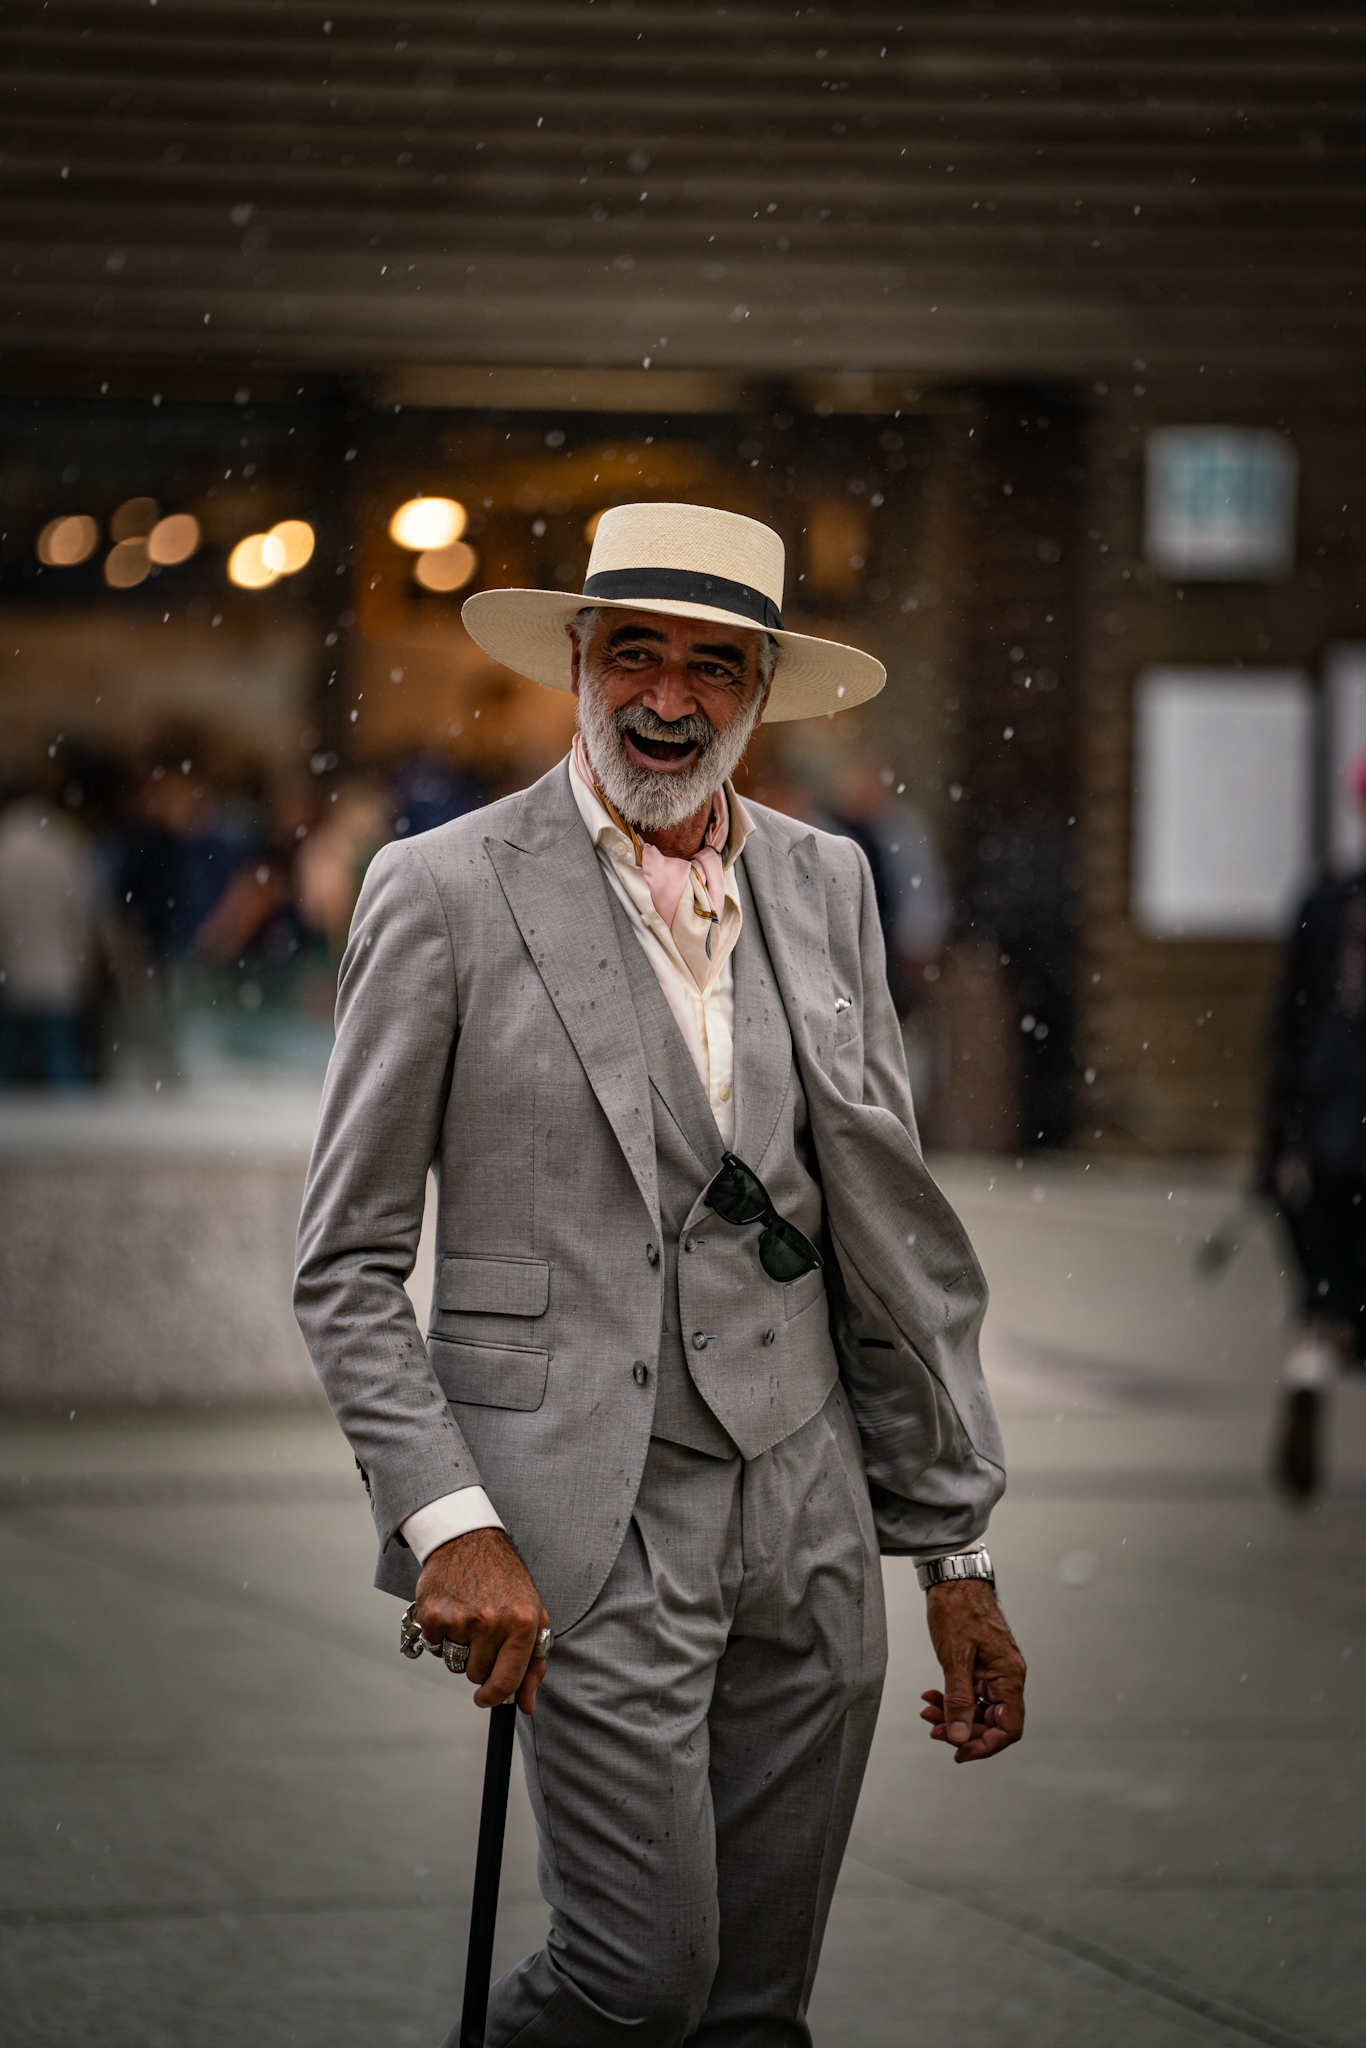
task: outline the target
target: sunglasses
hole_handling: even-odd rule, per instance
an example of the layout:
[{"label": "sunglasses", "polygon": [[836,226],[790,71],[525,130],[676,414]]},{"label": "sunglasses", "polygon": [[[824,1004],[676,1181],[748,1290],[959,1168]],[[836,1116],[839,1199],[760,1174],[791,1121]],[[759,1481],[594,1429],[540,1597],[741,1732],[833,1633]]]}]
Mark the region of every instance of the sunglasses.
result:
[{"label": "sunglasses", "polygon": [[723,1153],[723,1167],[705,1192],[704,1201],[720,1218],[733,1226],[759,1222],[765,1224],[759,1242],[759,1257],[764,1270],[774,1280],[786,1284],[823,1265],[822,1257],[813,1243],[793,1225],[777,1213],[760,1178],[733,1153]]}]

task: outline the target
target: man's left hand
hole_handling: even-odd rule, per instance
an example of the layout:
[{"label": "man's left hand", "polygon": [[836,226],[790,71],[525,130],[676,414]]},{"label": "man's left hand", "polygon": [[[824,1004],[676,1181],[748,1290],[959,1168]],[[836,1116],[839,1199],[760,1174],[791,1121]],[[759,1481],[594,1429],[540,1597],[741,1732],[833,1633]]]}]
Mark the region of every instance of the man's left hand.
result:
[{"label": "man's left hand", "polygon": [[957,1764],[989,1757],[1020,1740],[1023,1733],[1026,1664],[1000,1609],[993,1586],[981,1579],[946,1581],[928,1590],[927,1619],[932,1641],[944,1674],[944,1691],[925,1691],[921,1718],[931,1724],[932,1739],[953,1745]]}]

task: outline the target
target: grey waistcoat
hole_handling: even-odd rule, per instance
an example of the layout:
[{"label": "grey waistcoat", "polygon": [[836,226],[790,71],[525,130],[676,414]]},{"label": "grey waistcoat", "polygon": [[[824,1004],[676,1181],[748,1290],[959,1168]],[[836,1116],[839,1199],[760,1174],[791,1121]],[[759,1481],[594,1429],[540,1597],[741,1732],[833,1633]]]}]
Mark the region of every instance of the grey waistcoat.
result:
[{"label": "grey waistcoat", "polygon": [[[820,1409],[838,1375],[822,1271],[783,1285],[768,1278],[759,1260],[760,1225],[728,1227],[700,1199],[721,1164],[723,1145],[706,1095],[680,1031],[621,902],[608,888],[649,1075],[662,1235],[663,1303],[652,1434],[718,1457],[749,1455],[789,1435]],[[779,1212],[820,1245],[824,1208],[790,1031],[741,863],[738,878],[745,919],[734,956],[736,1153],[761,1176]],[[754,1427],[759,1413],[765,1418],[761,1441]]]}]

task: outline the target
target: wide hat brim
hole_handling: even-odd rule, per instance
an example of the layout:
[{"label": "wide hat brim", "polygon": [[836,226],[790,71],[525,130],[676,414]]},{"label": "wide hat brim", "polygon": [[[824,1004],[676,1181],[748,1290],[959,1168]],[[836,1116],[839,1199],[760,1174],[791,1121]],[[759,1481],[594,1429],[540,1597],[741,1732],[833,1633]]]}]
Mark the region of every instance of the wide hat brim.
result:
[{"label": "wide hat brim", "polygon": [[693,618],[748,632],[768,630],[781,649],[764,718],[766,723],[829,715],[872,699],[885,686],[886,670],[875,657],[855,647],[782,628],[756,628],[754,619],[691,601],[664,599],[610,600],[564,592],[523,589],[490,589],[471,595],[462,608],[462,622],[476,643],[501,664],[541,684],[567,692],[572,688],[571,645],[566,626],[584,606]]}]

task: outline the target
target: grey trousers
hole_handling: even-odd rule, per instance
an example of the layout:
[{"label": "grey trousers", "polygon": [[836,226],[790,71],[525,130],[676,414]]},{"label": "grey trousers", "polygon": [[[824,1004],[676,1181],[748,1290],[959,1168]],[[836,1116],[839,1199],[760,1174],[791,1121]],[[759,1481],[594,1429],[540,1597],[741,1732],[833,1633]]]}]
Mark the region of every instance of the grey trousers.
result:
[{"label": "grey trousers", "polygon": [[518,1717],[524,1765],[539,1832],[541,1888],[552,1913],[548,1943],[493,1986],[487,2048],[671,2048],[689,2038],[716,2048],[798,2048],[812,2039],[804,2019],[826,1920],[869,1749],[885,1670],[886,1639],[881,1574],[860,1450],[842,1389],[837,1388],[819,1415],[759,1459],[722,1461],[668,1442],[653,1441],[630,1531],[593,1609],[556,1643],[534,1718]]}]

